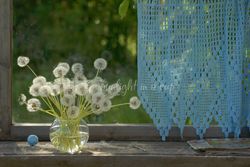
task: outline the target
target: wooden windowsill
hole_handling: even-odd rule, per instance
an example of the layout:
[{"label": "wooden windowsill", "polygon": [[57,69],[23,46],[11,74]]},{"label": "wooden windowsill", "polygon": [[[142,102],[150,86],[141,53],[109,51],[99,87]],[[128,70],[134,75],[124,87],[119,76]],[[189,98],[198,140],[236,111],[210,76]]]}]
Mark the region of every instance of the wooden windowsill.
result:
[{"label": "wooden windowsill", "polygon": [[158,167],[164,167],[168,166],[173,167],[193,167],[197,166],[200,167],[223,166],[230,167],[234,166],[239,167],[246,167],[250,165],[250,155],[249,150],[225,151],[218,151],[198,152],[191,149],[187,143],[183,142],[117,142],[106,142],[89,142],[85,151],[79,154],[72,155],[60,153],[55,150],[49,142],[40,142],[37,146],[33,147],[28,146],[25,142],[0,142],[0,166],[8,166],[29,167],[27,166],[38,167],[42,166],[51,167],[77,166],[96,167]]}]

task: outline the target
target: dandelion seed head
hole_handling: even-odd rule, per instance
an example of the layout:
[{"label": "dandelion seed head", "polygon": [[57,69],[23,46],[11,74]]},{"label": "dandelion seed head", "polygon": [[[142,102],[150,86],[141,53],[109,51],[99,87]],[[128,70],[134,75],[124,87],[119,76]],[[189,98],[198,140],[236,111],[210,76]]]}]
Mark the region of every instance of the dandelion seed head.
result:
[{"label": "dandelion seed head", "polygon": [[100,105],[96,104],[92,104],[91,107],[94,114],[99,115],[103,112],[100,107]]},{"label": "dandelion seed head", "polygon": [[92,96],[93,95],[97,93],[101,93],[102,91],[102,89],[100,85],[94,84],[90,86],[89,88],[89,92]]},{"label": "dandelion seed head", "polygon": [[68,118],[72,119],[76,119],[79,115],[80,111],[79,107],[75,106],[70,106],[67,110],[67,114]]},{"label": "dandelion seed head", "polygon": [[60,94],[61,93],[60,90],[60,86],[57,84],[52,84],[51,87],[52,92],[51,93],[52,96],[56,96]]},{"label": "dandelion seed head", "polygon": [[112,104],[111,100],[110,100],[106,98],[107,99],[105,99],[100,103],[100,107],[102,111],[106,112],[110,110],[112,106]]},{"label": "dandelion seed head", "polygon": [[118,95],[119,95],[120,91],[121,91],[121,87],[120,84],[116,83],[111,85],[110,85],[107,90],[108,94],[109,97],[112,98]]},{"label": "dandelion seed head", "polygon": [[37,84],[44,85],[46,84],[46,78],[42,76],[37,76],[39,77],[35,77],[33,80],[33,84]]},{"label": "dandelion seed head", "polygon": [[70,69],[70,67],[68,63],[64,62],[60,62],[60,64],[59,62],[57,66],[59,67],[60,66],[64,67],[67,71],[67,73]]},{"label": "dandelion seed head", "polygon": [[83,74],[83,65],[79,63],[76,63],[72,65],[71,70],[74,74],[79,74],[77,75]]},{"label": "dandelion seed head", "polygon": [[75,96],[71,95],[64,95],[60,100],[61,104],[63,104],[65,106],[73,106],[75,103]]},{"label": "dandelion seed head", "polygon": [[29,99],[27,103],[27,110],[30,112],[34,112],[38,111],[41,107],[41,103],[38,99],[34,98],[30,99]]},{"label": "dandelion seed head", "polygon": [[53,73],[56,78],[60,78],[65,76],[68,72],[68,70],[63,66],[57,66],[53,71]]},{"label": "dandelion seed head", "polygon": [[30,60],[28,57],[20,56],[19,56],[17,60],[17,62],[18,66],[23,67],[27,66]]},{"label": "dandelion seed head", "polygon": [[99,92],[100,93],[93,94],[92,98],[92,102],[96,104],[101,104],[104,99],[105,99],[105,95],[103,93]]},{"label": "dandelion seed head", "polygon": [[107,61],[106,60],[102,58],[99,58],[95,60],[94,63],[94,67],[98,70],[102,70],[106,69],[107,65]]},{"label": "dandelion seed head", "polygon": [[42,97],[46,97],[50,96],[53,92],[50,86],[48,85],[43,85],[45,86],[41,86],[39,90],[39,95]]},{"label": "dandelion seed head", "polygon": [[135,109],[134,110],[139,108],[141,104],[140,99],[139,101],[138,97],[134,96],[135,97],[130,98],[129,105],[131,109]]},{"label": "dandelion seed head", "polygon": [[20,105],[24,105],[26,102],[27,98],[24,94],[20,94],[19,99],[18,100]]},{"label": "dandelion seed head", "polygon": [[85,82],[83,82],[77,85],[76,86],[76,94],[82,96],[86,95],[88,92],[88,84]]},{"label": "dandelion seed head", "polygon": [[34,84],[30,86],[29,91],[30,95],[34,96],[35,97],[39,96],[39,90],[41,86],[40,84]]}]

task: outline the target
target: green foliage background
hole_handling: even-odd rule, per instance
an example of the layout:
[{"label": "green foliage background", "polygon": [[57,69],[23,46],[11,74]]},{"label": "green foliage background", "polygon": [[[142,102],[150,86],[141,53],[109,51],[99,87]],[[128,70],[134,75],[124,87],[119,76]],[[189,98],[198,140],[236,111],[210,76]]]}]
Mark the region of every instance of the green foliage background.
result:
[{"label": "green foliage background", "polygon": [[[90,79],[95,73],[93,66],[93,60],[101,56],[107,60],[109,65],[107,70],[102,73],[102,76],[110,82],[116,82],[119,78],[125,85],[131,78],[134,82],[137,76],[136,61],[136,34],[137,32],[135,4],[130,3],[129,10],[126,17],[121,19],[118,13],[118,9],[121,1],[115,0],[55,0],[51,1],[45,0],[14,0],[14,10],[13,49],[13,100],[13,122],[50,122],[54,119],[41,113],[28,113],[24,107],[19,105],[17,100],[20,93],[24,93],[28,96],[28,89],[32,82],[33,76],[26,68],[19,68],[16,64],[16,60],[18,56],[22,55],[30,57],[31,61],[30,65],[38,74],[46,76],[49,80],[53,79],[52,71],[58,62],[64,61],[72,64],[75,62],[83,63],[85,68],[85,75]],[[120,107],[113,110],[100,116],[89,117],[88,122],[93,123],[147,123],[151,121],[142,108],[137,111],[130,110],[129,107]],[[130,96],[136,95],[136,90],[134,89],[123,96],[117,98],[113,103],[127,102]]]}]

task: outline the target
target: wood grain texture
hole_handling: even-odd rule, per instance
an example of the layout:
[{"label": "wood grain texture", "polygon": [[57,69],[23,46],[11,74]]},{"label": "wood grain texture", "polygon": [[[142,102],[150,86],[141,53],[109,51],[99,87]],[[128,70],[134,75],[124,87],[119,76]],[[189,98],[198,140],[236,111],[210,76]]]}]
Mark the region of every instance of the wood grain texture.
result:
[{"label": "wood grain texture", "polygon": [[[187,142],[190,146],[190,147],[194,149],[194,150],[205,151],[209,150],[209,151],[213,150],[217,151],[218,150],[244,150],[249,151],[250,149],[250,138],[236,138],[230,139],[226,138],[228,139],[214,139],[196,140],[191,140]],[[250,152],[249,153],[250,155]]]},{"label": "wood grain texture", "polygon": [[12,167],[10,166],[17,167],[45,167],[43,166],[50,167],[249,167],[250,162],[248,157],[236,157],[238,158],[232,157],[212,157],[214,156],[206,157],[196,157],[185,155],[187,156],[143,156],[139,155],[129,156],[124,155],[122,156],[86,156],[82,155],[70,156],[22,156],[15,155],[11,156],[0,156],[0,160],[1,162],[0,167]]},{"label": "wood grain texture", "polygon": [[10,134],[11,118],[11,74],[12,70],[11,66],[12,48],[12,0],[0,0],[0,137],[3,138],[8,138]]},{"label": "wood grain texture", "polygon": [[[8,139],[15,140],[26,140],[27,136],[32,133],[36,134],[43,140],[48,140],[49,129],[49,125],[12,125],[11,122],[12,119],[11,114],[11,92],[12,56],[12,0],[0,0],[0,140],[4,140]],[[111,125],[90,125],[90,140],[127,140],[150,141],[160,141],[161,139],[158,132],[154,126],[150,125],[135,125],[113,124]],[[183,139],[180,136],[179,128],[175,127],[172,128],[169,135],[168,140],[172,141],[174,140],[184,140],[195,139],[197,138],[194,127],[188,126],[184,130]],[[210,138],[215,137],[220,138],[224,137],[219,127],[210,127],[205,135],[206,138]],[[249,137],[249,132],[244,129],[241,137]]]},{"label": "wood grain texture", "polygon": [[81,166],[92,167],[146,167],[209,167],[223,166],[228,167],[249,167],[250,161],[250,155],[239,154],[235,155],[229,152],[225,152],[220,154],[212,153],[208,154],[201,152],[197,152],[193,150],[184,142],[92,142],[88,143],[86,149],[82,153],[74,155],[65,154],[57,152],[49,143],[43,142],[34,147],[29,147],[25,142],[0,142],[0,167],[10,166],[21,167],[35,166],[38,167],[42,166],[51,167],[77,167]]},{"label": "wood grain texture", "polygon": [[[104,140],[109,141],[114,140],[125,141],[123,140],[134,141],[162,141],[158,131],[153,125],[149,124],[89,124],[90,132],[90,140],[94,141],[99,140]],[[16,124],[11,127],[11,135],[14,140],[25,140],[29,134],[37,134],[41,140],[48,140],[49,130],[50,125],[48,124],[20,124]],[[197,139],[197,134],[196,136],[195,129],[191,126],[186,126],[184,129],[183,139],[180,135],[180,131],[178,127],[173,127],[170,131],[167,141],[186,141],[192,139]],[[206,131],[205,138],[223,138],[225,137],[218,126],[213,127],[213,126]],[[242,129],[241,137],[249,137],[249,132],[247,127]],[[229,137],[233,137],[233,133],[232,135]]]}]

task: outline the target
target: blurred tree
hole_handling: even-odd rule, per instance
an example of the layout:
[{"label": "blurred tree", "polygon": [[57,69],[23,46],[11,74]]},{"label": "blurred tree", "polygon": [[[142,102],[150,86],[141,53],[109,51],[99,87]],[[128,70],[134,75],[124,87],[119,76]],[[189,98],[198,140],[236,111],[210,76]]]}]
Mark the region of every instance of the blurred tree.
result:
[{"label": "blurred tree", "polygon": [[121,1],[107,0],[90,0],[86,1],[80,0],[55,0],[51,1],[41,0],[14,0],[14,43],[15,47],[14,54],[14,60],[20,55],[26,55],[36,59],[36,63],[51,61],[56,61],[72,56],[86,62],[91,62],[97,57],[101,55],[109,59],[114,65],[117,64],[127,63],[135,65],[136,43],[136,11],[129,12],[130,16],[122,20],[121,19],[118,14],[118,8]]},{"label": "blurred tree", "polygon": [[[87,77],[93,76],[93,61],[98,57],[102,57],[108,60],[109,68],[101,75],[109,81],[113,82],[120,78],[124,84],[130,79],[135,80],[137,76],[136,63],[136,48],[137,32],[136,11],[133,3],[130,3],[130,9],[126,18],[121,19],[118,13],[118,8],[122,0],[55,0],[51,1],[45,0],[14,0],[14,18],[13,43],[14,47],[13,52],[13,112],[13,117],[15,122],[51,122],[52,120],[42,114],[37,114],[28,113],[26,109],[19,106],[17,101],[19,94],[24,93],[28,96],[28,88],[31,83],[33,77],[28,70],[18,68],[15,64],[18,56],[23,55],[30,57],[31,61],[31,65],[37,73],[45,76],[49,79],[53,79],[52,72],[53,68],[58,62],[65,61],[71,64],[75,62],[83,63]],[[114,123],[118,122],[131,123],[150,122],[149,118],[142,109],[136,112],[132,111],[127,107],[115,109],[111,112],[97,118],[90,118],[89,122],[106,123]],[[128,101],[130,96],[136,95],[136,90],[134,89],[129,91],[126,95],[116,99],[115,102],[121,102]]]}]

